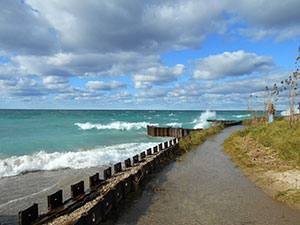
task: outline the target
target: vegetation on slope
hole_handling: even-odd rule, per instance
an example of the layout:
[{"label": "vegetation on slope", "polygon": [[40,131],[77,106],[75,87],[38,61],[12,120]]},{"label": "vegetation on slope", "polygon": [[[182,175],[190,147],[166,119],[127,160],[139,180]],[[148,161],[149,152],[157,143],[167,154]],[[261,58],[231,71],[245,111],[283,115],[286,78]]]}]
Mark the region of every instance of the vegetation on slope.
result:
[{"label": "vegetation on slope", "polygon": [[197,131],[193,131],[191,134],[186,137],[181,139],[179,142],[179,151],[183,153],[192,150],[197,147],[204,142],[210,137],[219,133],[224,127],[222,126],[212,126],[206,129]]}]

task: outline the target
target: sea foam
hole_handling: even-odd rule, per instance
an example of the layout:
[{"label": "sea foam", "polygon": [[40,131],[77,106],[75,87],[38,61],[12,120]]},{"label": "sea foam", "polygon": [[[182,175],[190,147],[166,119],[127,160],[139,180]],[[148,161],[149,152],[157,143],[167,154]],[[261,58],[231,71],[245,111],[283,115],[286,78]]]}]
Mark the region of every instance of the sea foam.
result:
[{"label": "sea foam", "polygon": [[29,172],[45,170],[52,170],[65,169],[69,168],[76,169],[104,166],[111,165],[117,162],[125,160],[125,159],[141,152],[160,143],[161,142],[150,142],[148,143],[132,143],[109,146],[100,147],[93,149],[84,151],[70,152],[60,152],[48,153],[41,151],[32,155],[16,156],[0,160],[0,178],[5,177],[14,176],[25,173]]},{"label": "sea foam", "polygon": [[80,129],[85,130],[95,129],[102,130],[107,129],[126,130],[138,130],[144,128],[146,128],[148,124],[149,125],[157,126],[159,124],[153,124],[145,122],[124,122],[116,121],[118,122],[113,122],[109,124],[95,124],[87,122],[88,123],[75,123],[74,125],[78,126]]},{"label": "sea foam", "polygon": [[210,123],[206,120],[209,119],[215,119],[216,117],[216,112],[214,111],[207,110],[201,114],[199,118],[196,119],[191,123],[195,124],[194,129],[202,128],[206,128],[210,126],[209,125]]}]

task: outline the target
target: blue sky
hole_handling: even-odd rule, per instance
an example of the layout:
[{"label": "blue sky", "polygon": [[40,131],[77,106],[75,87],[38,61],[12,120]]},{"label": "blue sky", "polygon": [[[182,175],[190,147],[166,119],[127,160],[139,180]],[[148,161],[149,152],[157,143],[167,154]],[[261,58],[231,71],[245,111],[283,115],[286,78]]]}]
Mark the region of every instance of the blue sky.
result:
[{"label": "blue sky", "polygon": [[[83,109],[182,109],[190,110],[217,109],[247,109],[247,97],[251,94],[262,96],[266,85],[272,86],[291,74],[295,69],[295,60],[298,55],[300,28],[299,0],[274,1],[264,0],[241,1],[233,0],[160,0],[151,2],[144,0],[105,0],[101,1],[57,0],[42,1],[38,0],[0,0],[0,108]],[[284,98],[277,103],[277,108],[286,108]]]}]

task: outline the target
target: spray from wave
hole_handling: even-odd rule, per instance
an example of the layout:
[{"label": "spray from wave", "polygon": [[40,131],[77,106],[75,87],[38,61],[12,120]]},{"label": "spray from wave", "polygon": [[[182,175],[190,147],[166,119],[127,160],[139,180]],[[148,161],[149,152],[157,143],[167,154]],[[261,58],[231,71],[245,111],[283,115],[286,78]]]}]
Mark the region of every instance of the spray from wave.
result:
[{"label": "spray from wave", "polygon": [[194,120],[192,123],[195,124],[194,129],[202,128],[206,128],[209,127],[210,123],[206,120],[209,119],[215,119],[216,117],[216,112],[214,111],[207,110],[201,114],[199,118]]},{"label": "spray from wave", "polygon": [[115,122],[108,124],[93,124],[88,122],[86,123],[75,123],[74,125],[78,126],[80,129],[85,130],[95,129],[102,130],[108,129],[108,130],[112,129],[119,130],[128,130],[126,131],[133,130],[137,130],[142,129],[147,127],[147,125],[152,125],[156,126],[159,124],[152,124],[145,122],[138,122],[134,123],[126,122],[121,122],[117,121],[119,122]]},{"label": "spray from wave", "polygon": [[0,161],[0,178],[5,177],[14,176],[25,173],[29,172],[45,170],[54,170],[71,168],[73,169],[77,169],[101,166],[111,165],[114,163],[125,160],[126,158],[131,157],[136,154],[144,150],[153,147],[161,142],[151,142],[149,143],[133,143],[102,147],[97,148],[85,151],[71,152],[60,152],[48,153],[41,151],[33,155],[15,156],[1,160]]}]

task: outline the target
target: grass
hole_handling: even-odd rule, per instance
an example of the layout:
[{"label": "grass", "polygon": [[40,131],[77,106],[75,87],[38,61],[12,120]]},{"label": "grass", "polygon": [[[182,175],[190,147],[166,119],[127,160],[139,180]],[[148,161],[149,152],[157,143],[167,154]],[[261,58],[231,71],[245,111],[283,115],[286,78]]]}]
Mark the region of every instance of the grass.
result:
[{"label": "grass", "polygon": [[184,153],[194,149],[204,142],[210,137],[219,133],[224,127],[222,126],[212,126],[208,128],[203,130],[196,131],[190,132],[192,133],[184,138],[182,138],[179,142],[179,152]]},{"label": "grass", "polygon": [[248,149],[241,146],[242,139],[240,136],[243,131],[240,131],[233,133],[230,137],[225,140],[223,144],[224,148],[223,151],[228,154],[233,158],[231,158],[236,164],[236,165],[242,168],[254,167],[254,166],[251,162],[247,153]]},{"label": "grass", "polygon": [[276,199],[291,205],[296,205],[300,206],[300,190],[298,189],[287,189],[289,190],[279,192],[275,195],[275,199]]},{"label": "grass", "polygon": [[277,156],[286,161],[295,165],[299,165],[300,161],[300,123],[298,120],[298,126],[293,129],[290,128],[287,120],[278,120],[280,121],[275,121],[271,123],[259,123],[258,125],[252,126],[247,129],[238,132],[236,136],[244,137],[248,137],[256,141],[261,144],[265,147],[271,148]]}]

